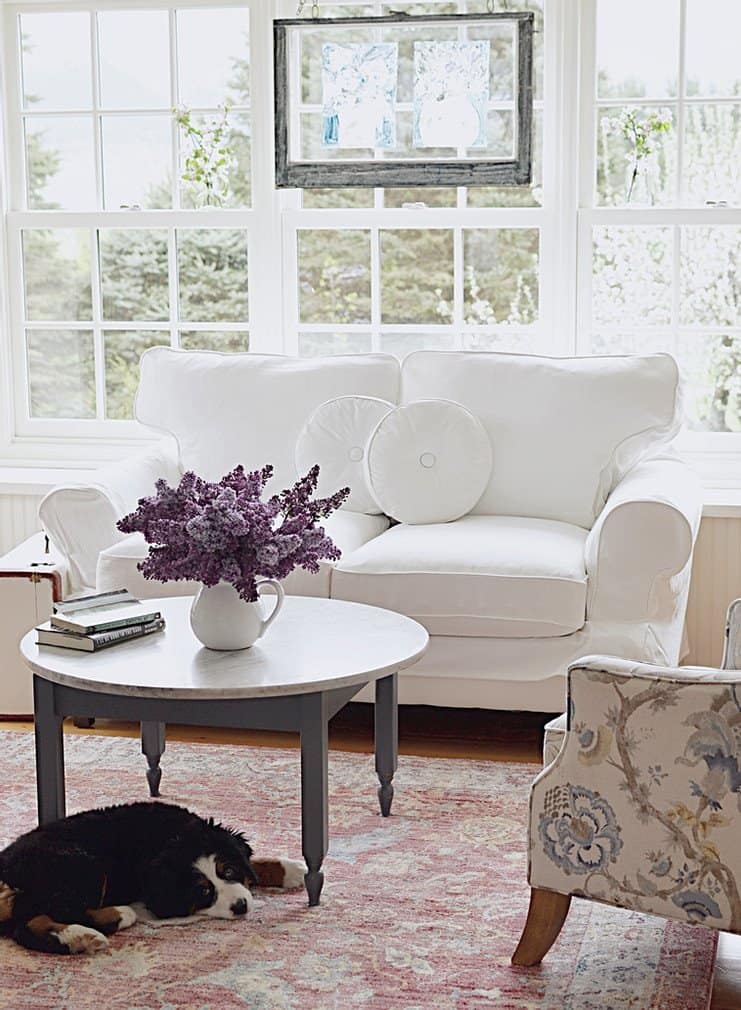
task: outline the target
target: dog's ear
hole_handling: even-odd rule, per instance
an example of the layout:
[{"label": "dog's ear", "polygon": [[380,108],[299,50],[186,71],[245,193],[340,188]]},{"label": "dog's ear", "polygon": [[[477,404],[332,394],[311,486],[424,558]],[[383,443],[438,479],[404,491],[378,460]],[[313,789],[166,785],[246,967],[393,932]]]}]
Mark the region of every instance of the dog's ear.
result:
[{"label": "dog's ear", "polygon": [[191,903],[192,866],[183,859],[182,842],[181,838],[176,838],[150,863],[144,876],[142,900],[148,909],[159,918],[169,918],[190,915],[192,910]]},{"label": "dog's ear", "polygon": [[245,870],[248,877],[254,885],[259,885],[259,880],[251,864],[253,851],[247,840],[242,832],[235,829],[225,828],[232,841],[239,856],[244,865]]}]

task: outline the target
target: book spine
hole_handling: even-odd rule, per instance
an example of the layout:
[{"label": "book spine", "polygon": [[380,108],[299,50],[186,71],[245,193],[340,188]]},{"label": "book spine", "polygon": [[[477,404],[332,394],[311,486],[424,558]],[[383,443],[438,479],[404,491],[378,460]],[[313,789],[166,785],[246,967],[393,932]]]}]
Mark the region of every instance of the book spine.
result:
[{"label": "book spine", "polygon": [[118,630],[123,630],[129,627],[138,626],[161,619],[161,612],[154,612],[145,616],[139,615],[108,622],[102,622],[98,624],[91,625],[86,628],[78,630],[72,629],[64,625],[57,622],[54,615],[51,616],[50,621],[53,626],[65,631],[86,635],[93,635]]},{"label": "book spine", "polygon": [[138,638],[162,630],[166,622],[160,618],[145,624],[133,625],[128,627],[115,629],[109,632],[97,633],[88,637],[93,644],[93,651],[108,647],[122,641]]}]

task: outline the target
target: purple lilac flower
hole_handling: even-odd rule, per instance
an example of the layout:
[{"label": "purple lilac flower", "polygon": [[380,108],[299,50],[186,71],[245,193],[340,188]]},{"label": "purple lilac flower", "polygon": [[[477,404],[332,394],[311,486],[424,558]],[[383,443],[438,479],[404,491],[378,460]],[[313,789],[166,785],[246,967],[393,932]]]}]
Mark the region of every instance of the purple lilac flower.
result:
[{"label": "purple lilac flower", "polygon": [[262,493],[274,470],[270,465],[249,473],[240,465],[216,482],[207,482],[189,470],[183,475],[177,487],[170,487],[165,480],[157,480],[155,495],[140,499],[136,510],[118,521],[117,526],[124,533],[141,532],[150,546],[148,557],[138,566],[146,578],[160,581],[195,580],[212,587],[222,580],[232,584],[244,601],[254,601],[258,597],[256,583],[259,578],[283,579],[298,566],[317,573],[320,560],[338,560],[341,553],[318,521],[339,508],[349,495],[351,489],[345,488],[326,498],[314,499],[319,473],[318,464],[291,487],[263,500]]}]

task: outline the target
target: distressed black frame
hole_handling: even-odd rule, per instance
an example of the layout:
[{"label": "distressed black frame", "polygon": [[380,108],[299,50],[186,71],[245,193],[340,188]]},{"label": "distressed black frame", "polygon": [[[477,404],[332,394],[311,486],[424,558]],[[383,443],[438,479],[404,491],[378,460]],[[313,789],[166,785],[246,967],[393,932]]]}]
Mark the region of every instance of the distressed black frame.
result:
[{"label": "distressed black frame", "polygon": [[[380,17],[286,19],[274,21],[275,180],[276,188],[473,186],[491,185],[506,186],[528,186],[532,180],[533,62],[534,12],[497,12],[493,13],[413,16],[398,14]],[[509,159],[466,159],[427,161],[423,160],[289,161],[289,125],[288,104],[289,98],[287,29],[314,29],[318,26],[351,26],[366,25],[378,27],[427,23],[456,25],[483,21],[513,22],[516,26],[517,78],[516,112],[516,157]]]}]

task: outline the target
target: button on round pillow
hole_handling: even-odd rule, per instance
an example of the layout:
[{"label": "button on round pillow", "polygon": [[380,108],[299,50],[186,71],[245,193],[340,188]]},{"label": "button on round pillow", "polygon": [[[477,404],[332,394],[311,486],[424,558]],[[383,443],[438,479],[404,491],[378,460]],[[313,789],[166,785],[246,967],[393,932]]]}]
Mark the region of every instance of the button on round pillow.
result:
[{"label": "button on round pillow", "polygon": [[347,485],[352,492],[342,508],[374,515],[380,511],[367,486],[365,471],[365,456],[368,439],[380,420],[393,408],[393,404],[381,399],[362,396],[342,396],[325,402],[314,411],[299,435],[295,450],[295,462],[299,474],[303,475],[315,464],[319,463],[320,471],[317,495],[328,496]]},{"label": "button on round pillow", "polygon": [[461,404],[442,400],[422,400],[394,409],[379,422],[368,443],[367,452],[368,481],[379,508],[388,515],[406,524],[426,524],[452,521],[470,512],[481,496],[491,476],[492,454],[489,439],[481,422]]}]

